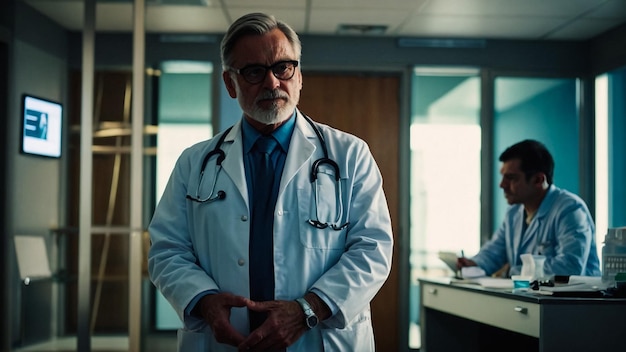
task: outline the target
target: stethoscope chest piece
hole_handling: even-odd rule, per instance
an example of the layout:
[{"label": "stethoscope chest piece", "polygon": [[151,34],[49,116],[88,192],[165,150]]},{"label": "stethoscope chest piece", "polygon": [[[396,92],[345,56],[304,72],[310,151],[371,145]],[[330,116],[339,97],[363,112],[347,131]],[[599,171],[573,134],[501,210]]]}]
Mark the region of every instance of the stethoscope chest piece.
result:
[{"label": "stethoscope chest piece", "polygon": [[[226,198],[226,192],[222,190],[215,191],[217,180],[222,168],[222,163],[225,158],[225,152],[220,148],[224,140],[232,128],[230,126],[221,136],[213,149],[204,157],[201,165],[201,169],[195,196],[187,194],[186,198],[196,202],[203,203],[212,202],[218,200],[222,200]],[[210,159],[215,156],[217,156],[216,159],[215,171],[213,177],[212,184],[208,196],[203,198],[200,197],[200,191],[205,177],[204,177],[206,166]]]},{"label": "stethoscope chest piece", "polygon": [[[303,115],[305,119],[312,127],[320,143],[323,153],[323,157],[316,160],[312,163],[310,174],[310,180],[312,187],[312,211],[313,217],[307,220],[307,223],[319,229],[323,229],[330,228],[334,230],[339,231],[347,227],[349,222],[341,222],[344,215],[343,197],[340,168],[334,160],[330,159],[326,143],[322,132],[308,116]],[[221,164],[225,158],[225,153],[221,148],[225,138],[230,131],[232,127],[229,127],[219,138],[215,146],[203,159],[197,188],[194,196],[188,194],[186,198],[195,202],[204,203],[212,202],[218,200],[222,200],[226,198],[226,192],[222,190],[216,191],[217,180],[222,168]],[[335,200],[334,204],[321,201],[320,187],[317,185],[322,181],[318,178],[320,173],[326,175],[332,174],[334,179],[333,182]],[[205,170],[209,160],[214,158],[216,161],[215,170],[208,195],[205,198],[200,195],[203,182],[205,178]],[[335,214],[334,219],[330,219],[331,215],[329,213],[325,222],[319,218],[323,215],[318,206],[324,202],[329,208],[330,213],[334,209]],[[321,171],[322,168],[329,168],[331,172]],[[327,189],[325,185],[322,189]]]}]

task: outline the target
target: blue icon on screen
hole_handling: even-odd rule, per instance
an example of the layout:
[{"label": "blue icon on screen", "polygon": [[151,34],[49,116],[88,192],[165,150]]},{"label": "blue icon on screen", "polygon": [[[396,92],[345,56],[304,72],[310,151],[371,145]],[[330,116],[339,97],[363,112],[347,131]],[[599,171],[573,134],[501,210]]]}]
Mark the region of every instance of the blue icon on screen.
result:
[{"label": "blue icon on screen", "polygon": [[25,122],[24,129],[24,135],[30,137],[37,138],[45,140],[47,139],[48,123],[48,115],[47,113],[34,110],[26,110]]}]

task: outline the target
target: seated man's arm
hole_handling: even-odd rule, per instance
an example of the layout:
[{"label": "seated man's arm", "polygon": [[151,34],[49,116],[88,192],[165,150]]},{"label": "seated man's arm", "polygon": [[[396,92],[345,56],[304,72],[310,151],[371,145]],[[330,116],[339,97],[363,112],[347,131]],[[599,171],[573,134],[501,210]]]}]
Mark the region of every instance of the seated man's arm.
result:
[{"label": "seated man's arm", "polygon": [[547,243],[542,245],[542,254],[546,256],[545,271],[550,274],[557,275],[584,275],[585,266],[586,267],[592,240],[595,233],[592,221],[586,210],[579,204],[574,204],[563,209],[557,217],[557,222],[555,225],[555,243]]}]

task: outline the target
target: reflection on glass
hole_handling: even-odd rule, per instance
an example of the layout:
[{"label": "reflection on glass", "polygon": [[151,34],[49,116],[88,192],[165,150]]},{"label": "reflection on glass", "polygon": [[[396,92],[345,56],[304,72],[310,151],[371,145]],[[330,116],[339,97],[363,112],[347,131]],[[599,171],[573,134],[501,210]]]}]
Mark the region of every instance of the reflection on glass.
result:
[{"label": "reflection on glass", "polygon": [[477,70],[457,69],[452,70],[417,68],[413,77],[412,88],[412,116],[410,136],[411,151],[410,214],[410,253],[409,348],[420,348],[418,278],[431,275],[448,276],[453,274],[437,256],[438,251],[446,251],[472,253],[478,251],[480,226],[480,160],[481,142],[480,111],[480,81]]},{"label": "reflection on glass", "polygon": [[[213,135],[211,120],[211,86],[213,67],[211,63],[205,62],[175,61],[169,61],[161,64],[161,73],[159,81],[158,116],[157,155],[156,198],[158,203],[177,159],[184,149],[196,143],[209,138]],[[172,330],[182,327],[182,323],[174,310],[159,291],[155,291],[155,330]]]},{"label": "reflection on glass", "polygon": [[492,228],[498,228],[508,206],[499,186],[500,172],[499,156],[507,147],[525,139],[535,139],[544,143],[551,153],[555,161],[554,180],[555,185],[574,193],[579,194],[579,117],[577,94],[578,80],[573,78],[539,78],[517,77],[497,77],[494,83],[494,142],[492,175],[494,180],[493,185],[493,208],[494,212]]},{"label": "reflection on glass", "polygon": [[608,75],[604,74],[596,78],[595,87],[595,203],[596,243],[602,268],[602,243],[609,227],[608,223],[609,213],[608,209],[609,201],[609,168],[608,160],[609,156],[608,129]]},{"label": "reflection on glass", "polygon": [[596,80],[595,115],[596,181],[596,238],[600,248],[608,228],[626,226],[626,182],[626,159],[623,154],[626,149],[626,102],[624,98],[626,89],[626,67],[622,67],[599,76]]}]

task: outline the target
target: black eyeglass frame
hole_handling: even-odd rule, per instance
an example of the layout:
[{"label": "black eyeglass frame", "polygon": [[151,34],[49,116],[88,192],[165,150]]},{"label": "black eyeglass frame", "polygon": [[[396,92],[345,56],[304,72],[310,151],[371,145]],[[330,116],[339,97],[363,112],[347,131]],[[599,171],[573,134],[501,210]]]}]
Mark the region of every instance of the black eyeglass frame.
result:
[{"label": "black eyeglass frame", "polygon": [[[242,68],[238,69],[230,67],[229,68],[231,71],[242,76],[247,83],[254,84],[258,84],[262,82],[266,78],[268,70],[271,70],[274,77],[280,80],[286,81],[291,79],[295,75],[296,69],[299,65],[299,61],[295,60],[283,60],[275,63],[269,66],[257,64],[247,65]],[[282,72],[277,72],[276,69],[285,64],[294,66],[293,67],[290,77],[281,77],[277,76]],[[252,79],[245,73],[252,69],[263,69],[263,74],[258,76],[258,80]]]}]

